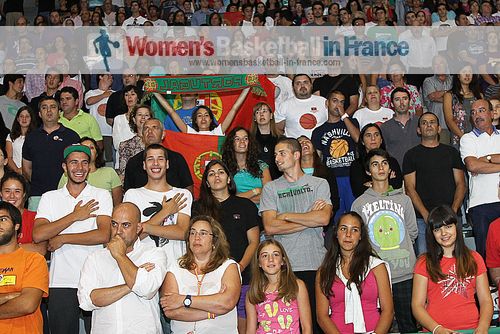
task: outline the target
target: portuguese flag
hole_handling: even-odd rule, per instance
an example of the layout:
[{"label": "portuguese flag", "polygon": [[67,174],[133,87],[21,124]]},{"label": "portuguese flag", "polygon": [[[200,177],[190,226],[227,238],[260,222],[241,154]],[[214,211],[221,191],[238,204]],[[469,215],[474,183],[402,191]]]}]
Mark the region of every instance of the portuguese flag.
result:
[{"label": "portuguese flag", "polygon": [[188,165],[194,184],[194,196],[196,200],[199,196],[200,184],[205,168],[209,161],[216,159],[221,159],[221,153],[222,145],[225,139],[223,136],[208,135],[188,134],[171,131],[165,131],[165,137],[163,143],[164,146],[183,155]]},{"label": "portuguese flag", "polygon": [[[250,128],[253,115],[253,106],[259,102],[267,102],[274,111],[275,87],[264,75],[193,75],[191,76],[175,76],[153,77],[146,79],[144,87],[147,92],[162,92],[174,109],[179,109],[182,105],[180,95],[183,92],[197,93],[200,104],[210,107],[219,123],[222,122],[243,89],[250,86],[252,89],[241,107],[227,132],[236,126],[242,126],[246,128]],[[154,97],[148,96],[151,100],[151,104],[155,117],[163,121],[167,115]]]}]

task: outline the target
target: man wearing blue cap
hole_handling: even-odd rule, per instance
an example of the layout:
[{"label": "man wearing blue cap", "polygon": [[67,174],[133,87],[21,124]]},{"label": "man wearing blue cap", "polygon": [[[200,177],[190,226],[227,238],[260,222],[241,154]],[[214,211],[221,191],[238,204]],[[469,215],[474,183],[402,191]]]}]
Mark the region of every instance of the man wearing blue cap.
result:
[{"label": "man wearing blue cap", "polygon": [[[108,191],[87,184],[86,179],[89,172],[90,149],[84,145],[77,144],[66,147],[63,154],[64,160],[62,166],[68,178],[67,184],[63,188],[44,193],[40,201],[33,231],[33,239],[36,243],[48,240],[48,250],[52,251],[49,290],[51,294],[51,298],[49,302],[50,328],[52,334],[78,334],[80,309],[77,297],[77,290],[80,272],[88,255],[99,249],[109,241],[110,235],[112,204],[112,198]],[[83,317],[86,322],[90,328],[90,317]]]}]

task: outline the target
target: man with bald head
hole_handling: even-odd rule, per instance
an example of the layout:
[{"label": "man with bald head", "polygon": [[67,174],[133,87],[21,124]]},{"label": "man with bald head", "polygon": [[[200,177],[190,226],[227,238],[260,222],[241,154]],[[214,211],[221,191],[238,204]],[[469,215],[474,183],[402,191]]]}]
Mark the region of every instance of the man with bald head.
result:
[{"label": "man with bald head", "polygon": [[500,168],[500,131],[495,128],[492,124],[492,107],[490,102],[483,99],[478,99],[472,105],[471,114],[473,130],[463,135],[460,141],[460,154],[469,173],[469,203],[468,212],[472,220],[473,231],[476,245],[476,249],[484,258],[486,253],[485,249],[486,241],[490,223],[499,216],[500,208],[499,186]]},{"label": "man with bald head", "polygon": [[111,239],[106,248],[97,251],[88,256],[82,269],[78,290],[78,298],[81,308],[88,311],[93,311],[92,320],[92,333],[142,333],[161,334],[160,316],[158,291],[166,274],[166,257],[164,252],[159,248],[142,243],[138,235],[142,232],[141,215],[138,207],[132,203],[124,202],[115,207],[112,214]]}]

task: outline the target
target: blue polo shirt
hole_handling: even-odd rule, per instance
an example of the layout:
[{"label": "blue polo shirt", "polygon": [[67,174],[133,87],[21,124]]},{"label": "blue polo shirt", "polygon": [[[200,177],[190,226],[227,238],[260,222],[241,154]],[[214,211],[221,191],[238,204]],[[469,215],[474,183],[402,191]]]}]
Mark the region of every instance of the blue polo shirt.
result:
[{"label": "blue polo shirt", "polygon": [[54,131],[49,134],[41,127],[32,131],[27,135],[23,146],[22,158],[32,162],[31,191],[29,196],[40,196],[47,191],[53,190],[57,189],[58,182],[63,172],[62,166],[64,149],[68,146],[79,142],[80,138],[76,132],[61,125],[60,128]]}]

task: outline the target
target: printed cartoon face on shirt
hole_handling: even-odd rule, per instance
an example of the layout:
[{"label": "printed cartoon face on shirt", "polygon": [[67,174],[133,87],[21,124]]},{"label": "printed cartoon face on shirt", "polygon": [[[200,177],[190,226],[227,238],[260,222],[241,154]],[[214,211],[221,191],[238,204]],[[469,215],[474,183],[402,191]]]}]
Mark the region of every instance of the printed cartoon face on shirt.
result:
[{"label": "printed cartoon face on shirt", "polygon": [[375,242],[379,244],[381,249],[384,250],[394,249],[398,248],[401,240],[400,234],[400,230],[397,221],[392,217],[387,215],[383,215],[376,220],[373,225],[373,235]]}]

